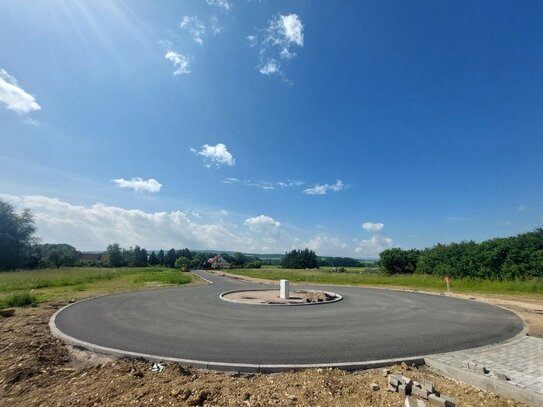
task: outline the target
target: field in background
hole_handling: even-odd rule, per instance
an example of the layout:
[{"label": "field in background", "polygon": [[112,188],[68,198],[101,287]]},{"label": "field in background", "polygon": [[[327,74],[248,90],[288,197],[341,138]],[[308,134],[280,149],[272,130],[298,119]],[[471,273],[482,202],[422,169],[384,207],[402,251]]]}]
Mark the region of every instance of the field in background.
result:
[{"label": "field in background", "polygon": [[106,293],[125,291],[157,287],[173,286],[191,283],[193,279],[193,273],[183,273],[178,270],[169,269],[161,267],[148,267],[136,268],[124,267],[122,268],[73,268],[45,269],[26,271],[0,272],[0,308],[9,306],[26,305],[30,302],[43,302],[47,301],[76,299]]},{"label": "field in background", "polygon": [[[275,267],[264,267],[260,269],[239,269],[227,270],[228,272],[249,277],[274,280],[287,279],[293,282],[298,282],[312,284],[374,285],[379,286],[401,287],[433,291],[446,291],[446,286],[442,277],[433,275],[387,275],[379,272],[369,271],[363,268],[346,268],[347,272],[343,273],[331,272],[331,268],[327,267],[316,270],[305,270],[283,269]],[[469,293],[516,294],[523,294],[543,296],[543,280],[539,279],[515,280],[506,280],[502,281],[465,278],[466,279],[451,279],[450,285],[453,292]]]}]

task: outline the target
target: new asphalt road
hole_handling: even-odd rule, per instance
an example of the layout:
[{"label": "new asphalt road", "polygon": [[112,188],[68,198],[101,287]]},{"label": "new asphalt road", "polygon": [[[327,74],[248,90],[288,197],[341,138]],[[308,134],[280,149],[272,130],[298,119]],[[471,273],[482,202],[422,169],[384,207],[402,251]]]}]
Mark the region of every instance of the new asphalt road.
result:
[{"label": "new asphalt road", "polygon": [[404,291],[336,286],[318,288],[339,293],[345,298],[338,303],[303,306],[281,306],[249,305],[226,302],[218,297],[222,292],[238,289],[259,289],[271,287],[238,281],[199,271],[199,275],[211,280],[214,284],[108,295],[73,304],[59,312],[53,322],[63,336],[108,348],[163,357],[215,362],[252,364],[257,365],[346,363],[424,355],[470,348],[497,342],[513,337],[523,329],[523,322],[513,313],[497,307],[472,301]]}]

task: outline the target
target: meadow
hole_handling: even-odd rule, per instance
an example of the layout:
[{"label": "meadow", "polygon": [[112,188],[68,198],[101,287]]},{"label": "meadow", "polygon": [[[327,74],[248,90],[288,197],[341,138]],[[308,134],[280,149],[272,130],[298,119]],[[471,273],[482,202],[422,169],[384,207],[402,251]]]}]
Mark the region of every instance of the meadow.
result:
[{"label": "meadow", "polygon": [[161,287],[176,286],[200,281],[191,273],[183,273],[178,270],[161,267],[141,267],[105,268],[75,268],[46,269],[0,272],[0,308],[12,306],[33,305],[43,302],[52,301],[67,301],[107,293]]},{"label": "meadow", "polygon": [[[342,273],[332,272],[330,267],[325,267],[315,270],[283,269],[271,266],[265,266],[260,269],[239,269],[227,270],[231,273],[256,278],[275,280],[286,279],[290,281],[311,284],[369,285],[378,286],[406,288],[433,291],[446,291],[446,284],[443,277],[434,275],[414,274],[387,275],[374,269],[356,268],[346,268],[347,272]],[[543,296],[543,279],[509,280],[495,280],[468,278],[450,280],[451,291],[460,293],[517,294]]]}]

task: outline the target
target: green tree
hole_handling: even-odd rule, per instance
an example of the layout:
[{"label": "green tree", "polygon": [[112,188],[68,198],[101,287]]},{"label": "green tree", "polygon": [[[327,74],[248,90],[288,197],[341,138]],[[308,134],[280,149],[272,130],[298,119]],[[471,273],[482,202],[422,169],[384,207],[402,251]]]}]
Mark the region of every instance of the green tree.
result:
[{"label": "green tree", "polygon": [[419,251],[414,249],[410,250],[405,250],[398,248],[391,248],[393,249],[388,249],[380,253],[380,263],[386,274],[414,273],[416,269],[418,259],[420,254]]},{"label": "green tree", "polygon": [[33,237],[35,231],[33,215],[29,209],[25,209],[18,215],[12,205],[0,200],[0,270],[4,270],[13,269],[26,266],[30,255],[30,249]]},{"label": "green tree", "polygon": [[175,249],[172,248],[165,254],[164,259],[164,266],[172,268],[174,267],[176,259],[177,259]]},{"label": "green tree", "polygon": [[128,265],[132,267],[143,267],[147,266],[148,256],[147,252],[144,248],[140,248],[137,244],[134,248],[129,250],[128,257]]},{"label": "green tree", "polygon": [[187,257],[183,256],[181,256],[175,260],[174,267],[181,270],[182,271],[186,271],[190,263],[190,261]]},{"label": "green tree", "polygon": [[45,266],[53,266],[59,268],[63,266],[66,267],[72,267],[78,265],[80,253],[73,246],[66,244],[43,244],[45,245],[40,245],[42,258],[41,263]]},{"label": "green tree", "polygon": [[293,250],[285,254],[281,260],[281,266],[284,268],[302,269],[309,268],[318,268],[318,259],[316,255],[313,251],[307,248],[303,250]]},{"label": "green tree", "polygon": [[163,265],[164,265],[164,261],[165,255],[164,250],[160,249],[157,255],[158,260],[158,264]]},{"label": "green tree", "polygon": [[109,244],[104,255],[104,262],[110,267],[121,267],[123,264],[123,254],[118,243]]},{"label": "green tree", "polygon": [[156,255],[154,251],[151,251],[150,256],[149,254],[148,264],[152,266],[157,265],[159,264],[159,260],[157,255]]}]

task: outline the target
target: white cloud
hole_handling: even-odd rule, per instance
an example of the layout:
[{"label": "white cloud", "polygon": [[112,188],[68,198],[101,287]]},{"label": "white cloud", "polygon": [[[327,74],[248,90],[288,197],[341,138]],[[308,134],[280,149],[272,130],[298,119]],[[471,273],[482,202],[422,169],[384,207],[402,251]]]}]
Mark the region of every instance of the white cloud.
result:
[{"label": "white cloud", "polygon": [[292,50],[296,47],[303,47],[304,43],[304,27],[300,17],[296,14],[290,14],[288,15],[279,15],[270,20],[267,27],[263,30],[259,30],[262,34],[262,39],[259,43],[259,37],[254,34],[246,37],[250,47],[257,47],[259,44],[259,63],[256,67],[260,73],[266,75],[279,74],[285,83],[290,83],[281,69],[281,65],[277,59],[289,60],[295,57],[296,53]]},{"label": "white cloud", "polygon": [[[91,205],[76,205],[54,198],[43,196],[19,196],[0,194],[0,199],[12,203],[18,211],[28,207],[34,214],[36,221],[37,235],[45,243],[70,243],[80,250],[104,250],[107,244],[116,242],[125,247],[133,246],[137,244],[148,249],[188,247],[192,249],[225,250],[258,253],[283,253],[289,250],[310,247],[320,255],[332,255],[377,257],[380,251],[394,246],[391,238],[376,235],[366,240],[345,240],[321,232],[307,239],[302,239],[291,234],[292,229],[269,216],[261,215],[240,220],[235,214],[227,219],[228,211],[222,209],[211,212],[201,211],[197,208],[192,208],[188,211],[148,212],[138,209],[129,209],[98,203]],[[213,221],[207,221],[208,214]]]},{"label": "white cloud", "polygon": [[280,66],[278,62],[274,59],[269,59],[264,65],[260,65],[259,70],[260,73],[266,75],[270,75],[281,72],[280,71]]},{"label": "white cloud", "polygon": [[16,79],[7,73],[4,69],[0,69],[0,103],[4,104],[8,110],[12,110],[20,114],[28,113],[34,111],[41,110],[41,106],[36,101],[35,97],[19,87]]},{"label": "white cloud", "polygon": [[273,190],[277,188],[281,189],[301,186],[305,184],[302,180],[288,180],[284,182],[255,181],[249,180],[241,180],[237,178],[227,178],[221,182],[226,184],[230,184],[239,183],[247,186],[260,188],[266,190]]},{"label": "white cloud", "polygon": [[320,185],[318,184],[311,188],[306,189],[302,191],[304,194],[311,195],[323,195],[327,193],[328,191],[332,191],[336,192],[347,188],[348,186],[344,184],[343,183],[340,179],[338,179],[335,184],[326,184]]},{"label": "white cloud", "polygon": [[281,43],[281,45],[289,46],[291,44],[295,44],[302,47],[304,43],[303,25],[298,15],[294,14],[292,14],[285,16],[281,15],[278,19],[274,21],[270,27],[270,31],[274,36],[274,41]]},{"label": "white cloud", "polygon": [[215,6],[221,8],[226,11],[230,11],[230,10],[232,7],[231,3],[227,0],[206,0],[207,4],[213,6]]},{"label": "white cloud", "polygon": [[219,167],[222,165],[226,165],[231,166],[235,165],[235,160],[233,156],[227,149],[225,145],[220,143],[214,146],[206,144],[202,146],[202,148],[198,153],[193,147],[189,150],[194,153],[203,157],[207,167],[209,168],[212,166]]},{"label": "white cloud", "polygon": [[205,34],[206,28],[205,24],[200,21],[197,16],[189,16],[185,15],[182,19],[181,24],[180,22],[180,27],[186,29],[191,35],[194,40],[195,41],[200,44],[203,44],[203,35]]},{"label": "white cloud", "polygon": [[55,243],[65,242],[73,245],[81,250],[103,250],[110,243],[116,242],[125,247],[133,246],[137,244],[148,249],[155,248],[188,247],[196,249],[212,249],[239,250],[250,246],[251,240],[247,237],[235,235],[227,227],[217,224],[195,223],[182,211],[158,212],[147,212],[137,209],[127,209],[98,203],[91,206],[73,205],[55,198],[40,196],[28,196],[18,197],[0,194],[0,198],[8,200],[18,208],[30,208],[35,215],[38,234],[44,242]]},{"label": "white cloud", "polygon": [[130,188],[136,191],[157,192],[161,190],[162,185],[157,180],[153,179],[144,180],[144,179],[137,177],[127,180],[122,178],[111,180],[115,183],[121,188]]},{"label": "white cloud", "polygon": [[165,58],[171,61],[176,69],[173,74],[176,75],[186,74],[190,73],[190,58],[182,54],[172,51],[168,51],[165,56]]},{"label": "white cloud", "polygon": [[391,238],[386,237],[382,236],[375,235],[368,239],[357,241],[357,244],[355,248],[355,252],[361,256],[370,258],[374,258],[378,257],[379,253],[394,246]]},{"label": "white cloud", "polygon": [[307,242],[306,246],[320,255],[328,256],[326,255],[344,255],[348,252],[349,248],[347,243],[335,237],[329,235],[325,233],[320,233]]},{"label": "white cloud", "polygon": [[263,215],[259,215],[259,216],[248,218],[244,221],[245,225],[254,230],[266,230],[278,228],[280,226],[280,222],[277,221],[270,217]]},{"label": "white cloud", "polygon": [[362,224],[362,228],[367,231],[370,232],[379,232],[383,230],[384,226],[384,224],[383,223],[365,222]]}]

